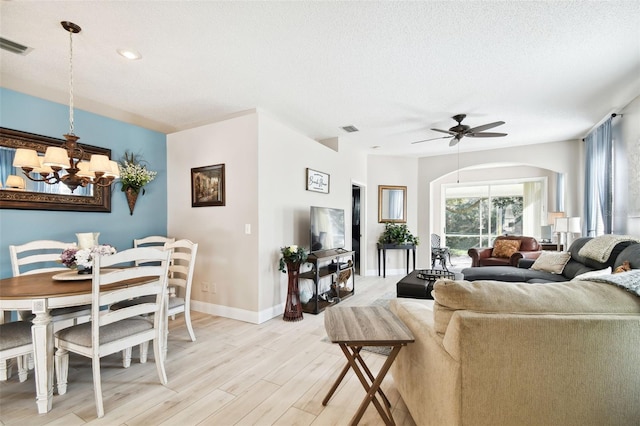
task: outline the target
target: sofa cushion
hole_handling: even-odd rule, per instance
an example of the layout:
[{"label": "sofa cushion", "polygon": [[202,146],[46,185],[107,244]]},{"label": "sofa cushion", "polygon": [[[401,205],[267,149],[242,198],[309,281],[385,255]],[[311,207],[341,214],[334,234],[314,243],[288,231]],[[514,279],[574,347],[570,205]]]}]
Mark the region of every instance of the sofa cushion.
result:
[{"label": "sofa cushion", "polygon": [[519,250],[521,243],[519,240],[509,240],[503,239],[501,240],[496,240],[492,252],[492,256],[500,258],[510,258],[513,254]]},{"label": "sofa cushion", "polygon": [[534,284],[522,283],[508,283],[497,281],[478,281],[474,282],[447,280],[440,280],[435,283],[432,294],[435,300],[434,309],[434,326],[437,332],[444,334],[453,315],[458,310],[468,310],[489,313],[534,313],[617,314],[640,314],[640,297],[610,284],[587,281],[573,281],[561,283]]},{"label": "sofa cushion", "polygon": [[612,267],[614,269],[622,265],[623,261],[628,261],[630,264],[632,269],[640,269],[640,244],[633,244],[624,248],[618,255]]},{"label": "sofa cushion", "polygon": [[579,274],[575,276],[575,279],[580,280],[588,280],[591,278],[605,275],[609,275],[613,273],[611,267],[607,267],[607,268],[599,270],[595,270],[582,273]]},{"label": "sofa cushion", "polygon": [[535,261],[531,267],[531,269],[536,270],[550,272],[556,274],[561,274],[563,271],[565,266],[569,260],[571,256],[571,254],[567,252],[559,252],[543,251],[540,255]]}]

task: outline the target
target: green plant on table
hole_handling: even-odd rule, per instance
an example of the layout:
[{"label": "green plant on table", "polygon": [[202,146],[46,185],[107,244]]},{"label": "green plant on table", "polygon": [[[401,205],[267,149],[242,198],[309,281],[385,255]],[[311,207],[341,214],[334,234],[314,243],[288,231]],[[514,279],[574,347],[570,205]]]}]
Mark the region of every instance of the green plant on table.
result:
[{"label": "green plant on table", "polygon": [[385,229],[378,239],[378,243],[383,244],[412,244],[419,245],[419,237],[414,236],[408,229],[406,224],[386,223],[385,225]]}]

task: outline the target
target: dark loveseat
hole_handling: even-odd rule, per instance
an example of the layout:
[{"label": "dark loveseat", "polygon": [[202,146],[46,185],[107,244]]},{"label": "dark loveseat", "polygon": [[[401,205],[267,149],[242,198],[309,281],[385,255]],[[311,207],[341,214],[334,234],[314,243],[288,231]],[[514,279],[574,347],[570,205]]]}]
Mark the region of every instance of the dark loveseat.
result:
[{"label": "dark loveseat", "polygon": [[640,244],[628,241],[619,243],[614,247],[608,260],[602,263],[579,255],[579,250],[592,238],[584,237],[575,240],[570,247],[571,258],[565,266],[561,274],[555,274],[543,271],[529,269],[535,260],[531,259],[523,259],[519,261],[518,267],[504,266],[474,267],[463,269],[462,273],[466,281],[492,280],[510,282],[520,282],[537,283],[570,281],[578,275],[587,272],[604,269],[610,267],[614,270],[625,261],[629,261],[633,269],[640,269]]},{"label": "dark loveseat", "polygon": [[[527,258],[531,258],[535,259],[542,249],[539,243],[534,237],[520,236],[511,236],[498,236],[494,241],[494,247],[476,247],[468,249],[468,254],[471,258],[472,262],[472,267],[509,266],[517,266],[520,259]],[[497,242],[503,240],[515,240],[520,242],[519,249],[508,257],[498,257],[495,255],[494,248]]]}]

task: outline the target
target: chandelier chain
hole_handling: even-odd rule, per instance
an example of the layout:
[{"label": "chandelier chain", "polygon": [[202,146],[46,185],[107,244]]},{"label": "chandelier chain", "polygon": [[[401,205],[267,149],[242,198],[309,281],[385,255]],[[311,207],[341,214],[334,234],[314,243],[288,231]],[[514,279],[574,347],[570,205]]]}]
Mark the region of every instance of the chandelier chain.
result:
[{"label": "chandelier chain", "polygon": [[74,135],[74,115],[73,92],[73,31],[69,31],[70,43],[70,53],[69,68],[70,72],[69,87],[69,134]]}]

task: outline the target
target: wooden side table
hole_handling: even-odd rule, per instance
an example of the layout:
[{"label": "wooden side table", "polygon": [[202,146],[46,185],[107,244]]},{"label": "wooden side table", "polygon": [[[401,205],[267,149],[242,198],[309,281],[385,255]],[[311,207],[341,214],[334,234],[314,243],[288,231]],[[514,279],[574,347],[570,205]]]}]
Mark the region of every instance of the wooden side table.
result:
[{"label": "wooden side table", "polygon": [[[373,403],[386,425],[395,425],[390,408],[392,406],[380,387],[383,380],[402,347],[409,343],[414,342],[414,337],[405,325],[388,309],[378,306],[346,307],[335,306],[325,310],[325,329],[330,340],[339,345],[348,361],[322,403],[325,407],[350,368],[354,371],[367,393],[358,410],[351,420],[350,425],[356,425],[360,421],[369,403]],[[391,346],[392,350],[376,377],[374,376],[359,353],[364,346]],[[383,400],[378,399],[378,393]]]}]

